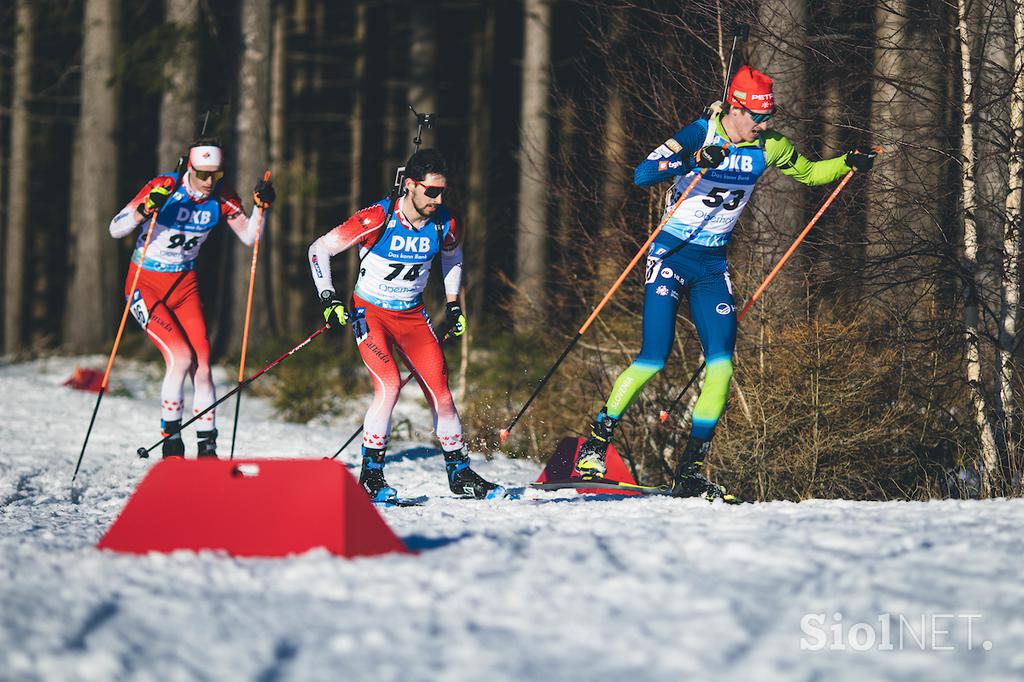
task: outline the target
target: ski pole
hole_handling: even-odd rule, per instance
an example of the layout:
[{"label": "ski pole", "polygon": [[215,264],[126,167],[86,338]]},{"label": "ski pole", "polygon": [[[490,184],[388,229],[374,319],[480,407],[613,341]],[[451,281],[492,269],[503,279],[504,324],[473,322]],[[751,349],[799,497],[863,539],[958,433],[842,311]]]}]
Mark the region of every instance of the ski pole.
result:
[{"label": "ski pole", "polygon": [[102,398],[107,390],[109,378],[117,351],[121,340],[143,265],[155,226],[158,210],[154,210],[150,221],[138,264],[134,274],[113,346],[109,358],[88,428],[74,471],[71,481],[73,486],[79,471],[94,424]]},{"label": "ski pole", "polygon": [[[779,261],[758,287],[737,316],[737,323],[740,321],[785,264],[821,216],[850,180],[856,171],[850,170],[811,219]],[[684,387],[676,396],[667,409],[663,409],[659,414],[659,418],[662,423],[666,422],[671,411],[675,409],[683,396],[695,382],[706,365],[703,360]]]},{"label": "ski pole", "polygon": [[673,205],[666,212],[659,224],[641,247],[574,336],[553,365],[546,372],[529,398],[506,428],[499,430],[500,442],[504,443],[508,437],[510,432],[545,386],[548,381],[622,283],[666,224],[669,219],[679,207],[703,176],[707,169],[701,168]]},{"label": "ski pole", "polygon": [[[332,456],[323,459],[333,460],[337,458],[345,448],[349,446],[362,432],[364,427],[361,423],[360,425]],[[415,375],[415,371],[411,371],[401,382],[398,388],[399,394],[404,387]],[[447,341],[450,335],[446,324],[442,327],[443,333],[440,343],[443,344]]]},{"label": "ski pole", "polygon": [[[246,379],[231,391],[220,398],[205,409],[195,415],[180,427],[179,432],[196,421],[223,402],[243,389],[264,374],[305,346],[328,329],[330,325],[325,325],[313,333],[300,343],[275,360],[269,363],[250,377]],[[162,444],[174,434],[169,434],[148,448],[140,447],[136,452],[140,458],[148,458],[150,452]]]},{"label": "ski pole", "polygon": [[[238,377],[239,385],[243,380],[244,376],[247,345],[251,315],[251,311],[255,276],[264,211],[264,206],[257,207],[259,212],[256,237],[254,244],[251,265],[245,318]],[[233,459],[242,392],[238,391],[236,398],[236,406],[235,410],[230,453],[229,459]],[[263,181],[269,181],[271,174],[269,169],[264,172]]]}]

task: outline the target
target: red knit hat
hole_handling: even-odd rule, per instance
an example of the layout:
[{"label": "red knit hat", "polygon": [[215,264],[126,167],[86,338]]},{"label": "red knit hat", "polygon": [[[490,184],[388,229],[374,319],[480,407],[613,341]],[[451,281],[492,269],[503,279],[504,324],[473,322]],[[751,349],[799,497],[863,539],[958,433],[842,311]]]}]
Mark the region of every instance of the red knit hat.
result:
[{"label": "red knit hat", "polygon": [[745,65],[740,67],[730,83],[727,100],[730,105],[743,107],[756,114],[769,114],[774,113],[774,100],[772,92],[772,79],[766,75]]}]

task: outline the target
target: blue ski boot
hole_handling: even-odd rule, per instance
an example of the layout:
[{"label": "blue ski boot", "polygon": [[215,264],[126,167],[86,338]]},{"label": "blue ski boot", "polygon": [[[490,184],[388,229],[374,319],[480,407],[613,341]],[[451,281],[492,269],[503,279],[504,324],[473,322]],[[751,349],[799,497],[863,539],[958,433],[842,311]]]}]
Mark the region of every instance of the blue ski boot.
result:
[{"label": "blue ski boot", "polygon": [[359,480],[360,484],[374,503],[386,503],[398,500],[397,491],[388,485],[383,474],[385,449],[372,449],[362,446],[362,462]]},{"label": "blue ski boot", "polygon": [[584,479],[604,478],[607,472],[605,461],[607,449],[612,440],[614,431],[619,420],[609,417],[603,409],[598,415],[592,426],[591,435],[580,448],[580,453],[576,464],[576,468]]},{"label": "blue ski boot", "polygon": [[501,486],[486,480],[470,468],[470,458],[460,449],[452,452],[445,452],[444,457],[450,490],[456,495],[478,499],[494,499],[506,497],[508,492]]}]

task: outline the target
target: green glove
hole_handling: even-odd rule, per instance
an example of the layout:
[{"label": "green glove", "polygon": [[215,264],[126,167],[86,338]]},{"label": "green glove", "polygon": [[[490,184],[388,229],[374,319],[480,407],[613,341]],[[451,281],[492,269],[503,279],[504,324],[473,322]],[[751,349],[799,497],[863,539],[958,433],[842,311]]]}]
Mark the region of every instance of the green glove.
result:
[{"label": "green glove", "polygon": [[335,292],[329,289],[321,292],[320,299],[323,310],[323,316],[326,323],[331,330],[338,331],[347,324],[348,315],[342,302],[336,298]]},{"label": "green glove", "polygon": [[140,211],[144,216],[148,217],[161,209],[171,195],[171,188],[163,186],[157,186],[151,190],[147,197],[145,202]]}]

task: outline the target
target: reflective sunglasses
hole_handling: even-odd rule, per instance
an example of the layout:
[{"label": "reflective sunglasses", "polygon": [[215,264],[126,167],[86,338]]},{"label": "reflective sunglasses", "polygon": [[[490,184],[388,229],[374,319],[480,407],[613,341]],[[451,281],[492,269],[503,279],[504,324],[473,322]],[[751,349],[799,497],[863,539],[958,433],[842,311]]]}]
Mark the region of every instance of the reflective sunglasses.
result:
[{"label": "reflective sunglasses", "polygon": [[745,106],[740,103],[740,107],[749,114],[755,123],[759,124],[768,121],[772,117],[774,112],[768,113],[756,113],[752,111]]},{"label": "reflective sunglasses", "polygon": [[197,170],[193,168],[191,171],[196,179],[200,181],[205,181],[212,177],[214,181],[219,181],[224,175],[224,171],[207,171]]},{"label": "reflective sunglasses", "polygon": [[436,198],[445,194],[447,190],[447,186],[440,186],[428,185],[422,182],[412,179],[415,184],[425,188],[424,194],[430,198]]}]

